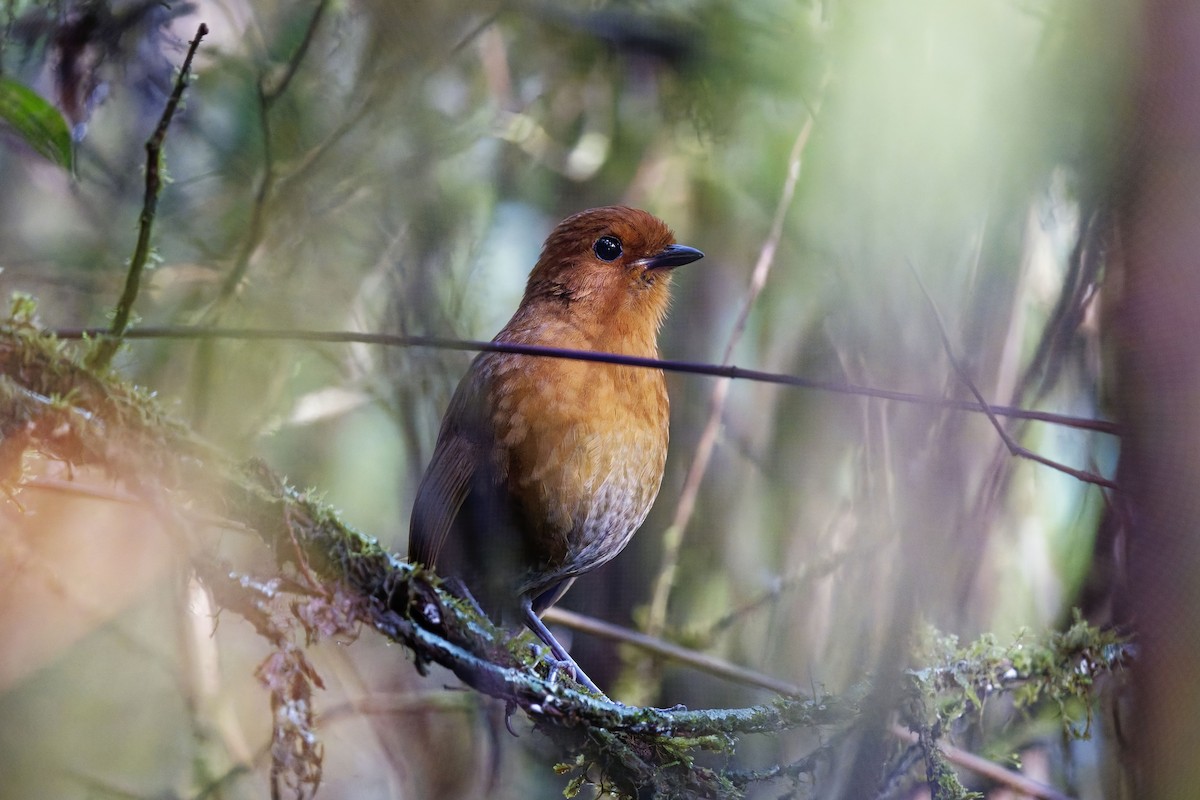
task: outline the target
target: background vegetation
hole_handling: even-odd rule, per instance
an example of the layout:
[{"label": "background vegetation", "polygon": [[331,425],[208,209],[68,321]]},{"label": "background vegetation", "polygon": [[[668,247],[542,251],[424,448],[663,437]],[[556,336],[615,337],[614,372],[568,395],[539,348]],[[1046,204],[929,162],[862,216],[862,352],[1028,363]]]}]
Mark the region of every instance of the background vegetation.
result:
[{"label": "background vegetation", "polygon": [[[627,553],[576,584],[564,606],[716,655],[807,690],[848,692],[863,681],[954,656],[989,669],[1048,632],[1070,627],[1075,607],[1096,624],[1128,623],[1122,504],[1094,481],[1011,455],[986,415],[853,394],[847,384],[970,402],[973,386],[989,401],[1100,421],[1117,417],[1112,309],[1120,298],[1114,221],[1128,185],[1141,19],[1137,4],[1078,0],[647,2],[7,2],[3,7],[2,73],[60,109],[75,140],[72,168],[54,163],[9,119],[0,153],[0,291],[34,295],[41,323],[54,329],[105,326],[123,283],[142,205],[144,148],[199,21],[211,28],[196,57],[196,77],[168,134],[152,271],[136,308],[139,324],[370,331],[488,340],[513,311],[546,232],[564,215],[618,202],[651,209],[707,258],[678,272],[662,346],[665,358],[744,366],[837,384],[832,392],[671,373],[672,449],[658,505]],[[158,512],[128,498],[105,476],[31,455],[22,463],[24,487],[0,507],[0,768],[6,797],[198,797],[219,778],[219,796],[263,796],[270,710],[254,671],[268,650],[240,618],[217,617]],[[471,356],[437,349],[266,342],[144,340],[122,349],[114,366],[227,453],[262,459],[299,486],[314,486],[358,528],[404,553],[408,511],[449,395]],[[398,650],[367,636],[312,648],[327,689],[316,697],[326,758],[323,797],[559,796],[567,781],[548,767],[564,758],[514,718],[518,739],[444,671],[423,679]],[[1129,796],[1128,743],[1117,735],[1124,694],[1112,686],[1104,702],[994,703],[952,731],[959,744],[1084,799]],[[743,706],[770,700],[770,693],[652,658],[634,647],[576,633],[572,650],[594,679],[631,705]],[[829,770],[760,795],[920,797],[923,769],[899,769],[904,741],[847,742]],[[1120,440],[1111,431],[1007,420],[1019,444],[1102,481],[1115,478]],[[762,737],[738,748],[736,767],[795,762],[815,747],[811,733]],[[219,545],[251,566],[268,558],[228,530]],[[994,784],[964,771],[965,782],[1000,798]],[[990,636],[963,653],[930,628],[965,642]]]}]

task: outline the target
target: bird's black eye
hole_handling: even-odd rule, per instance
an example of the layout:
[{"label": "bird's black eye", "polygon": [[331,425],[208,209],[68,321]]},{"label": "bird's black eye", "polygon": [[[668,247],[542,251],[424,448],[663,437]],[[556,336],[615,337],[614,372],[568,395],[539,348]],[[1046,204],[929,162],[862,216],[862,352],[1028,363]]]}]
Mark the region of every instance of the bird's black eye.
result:
[{"label": "bird's black eye", "polygon": [[615,237],[606,235],[598,239],[593,246],[593,250],[597,257],[606,262],[610,262],[620,257],[623,251],[621,241]]}]

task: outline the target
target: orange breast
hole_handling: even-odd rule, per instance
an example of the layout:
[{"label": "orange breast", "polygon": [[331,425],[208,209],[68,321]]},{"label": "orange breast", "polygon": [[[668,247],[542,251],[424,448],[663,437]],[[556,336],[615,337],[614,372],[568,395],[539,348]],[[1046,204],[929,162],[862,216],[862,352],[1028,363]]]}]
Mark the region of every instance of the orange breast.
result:
[{"label": "orange breast", "polygon": [[669,406],[661,371],[546,358],[510,357],[494,362],[489,381],[500,473],[507,476],[508,488],[532,529],[525,532],[536,539],[543,564],[529,566],[537,574],[523,590],[551,584],[601,565],[621,551],[644,520],[659,490],[667,451]]}]

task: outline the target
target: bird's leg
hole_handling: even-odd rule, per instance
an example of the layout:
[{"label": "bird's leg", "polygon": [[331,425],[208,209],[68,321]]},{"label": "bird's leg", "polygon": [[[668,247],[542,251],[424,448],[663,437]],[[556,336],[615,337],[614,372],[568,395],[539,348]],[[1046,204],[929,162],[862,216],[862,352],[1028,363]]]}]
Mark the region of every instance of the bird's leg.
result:
[{"label": "bird's leg", "polygon": [[576,663],[548,629],[537,614],[533,611],[531,598],[524,595],[521,599],[521,609],[525,624],[550,648],[553,662],[556,668],[563,669],[582,685],[603,697],[607,697]]}]

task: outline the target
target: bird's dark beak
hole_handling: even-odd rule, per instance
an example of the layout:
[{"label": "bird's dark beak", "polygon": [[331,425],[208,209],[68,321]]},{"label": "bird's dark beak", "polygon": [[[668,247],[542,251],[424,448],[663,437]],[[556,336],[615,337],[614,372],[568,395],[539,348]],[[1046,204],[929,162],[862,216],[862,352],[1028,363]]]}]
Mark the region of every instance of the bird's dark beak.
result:
[{"label": "bird's dark beak", "polygon": [[691,263],[704,257],[703,253],[697,249],[685,245],[673,244],[654,255],[640,261],[645,269],[670,269]]}]

